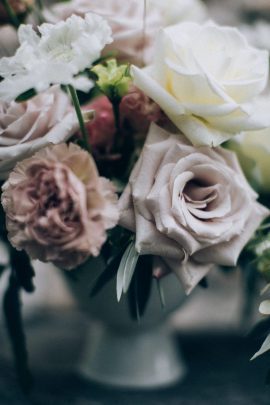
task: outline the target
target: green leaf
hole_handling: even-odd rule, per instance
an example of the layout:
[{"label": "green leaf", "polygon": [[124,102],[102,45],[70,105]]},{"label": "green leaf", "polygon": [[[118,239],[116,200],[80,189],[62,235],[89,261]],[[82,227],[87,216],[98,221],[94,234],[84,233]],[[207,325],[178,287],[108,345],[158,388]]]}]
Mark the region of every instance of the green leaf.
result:
[{"label": "green leaf", "polygon": [[138,259],[137,265],[128,291],[128,298],[130,313],[132,318],[139,321],[146,309],[148,301],[150,296],[153,277],[152,278],[152,274],[153,256],[147,255],[141,255]]},{"label": "green leaf", "polygon": [[127,292],[139,257],[138,251],[137,253],[134,240],[128,246],[121,260],[117,273],[117,283],[116,287],[117,293],[117,298],[118,302],[120,301],[122,293],[126,293]]},{"label": "green leaf", "polygon": [[206,289],[207,287],[208,289],[208,281],[206,277],[204,277],[204,278],[200,280],[199,284],[201,287]]},{"label": "green leaf", "polygon": [[251,359],[252,360],[256,359],[256,358],[270,350],[270,334],[269,334],[263,343],[261,347],[258,352],[255,353]]},{"label": "green leaf", "polygon": [[28,90],[23,93],[17,97],[15,101],[18,102],[22,102],[26,101],[31,98],[35,96],[36,95],[37,95],[36,91],[33,89],[29,89],[31,90]]},{"label": "green leaf", "polygon": [[90,295],[91,298],[97,295],[102,288],[115,276],[119,267],[120,263],[123,253],[126,248],[125,244],[124,247],[114,256],[108,261],[108,264],[103,272],[98,277],[95,282],[93,287],[92,288]]},{"label": "green leaf", "polygon": [[26,394],[30,392],[32,385],[32,377],[28,365],[28,356],[26,346],[26,341],[23,329],[23,325],[21,312],[20,295],[20,289],[15,272],[13,271],[10,277],[9,284],[4,296],[3,306],[6,324],[9,336],[10,336],[18,379],[22,390]]},{"label": "green leaf", "polygon": [[265,381],[265,384],[269,386],[270,384],[270,370],[268,370]]},{"label": "green leaf", "polygon": [[26,292],[30,293],[34,291],[35,288],[33,282],[33,278],[35,275],[34,269],[33,268],[29,257],[25,251],[19,251],[11,247],[10,254],[11,265],[12,269],[16,272],[17,280],[19,284],[19,286],[23,288]]},{"label": "green leaf", "polygon": [[160,282],[160,279],[157,278],[156,280],[157,282],[157,288],[158,292],[161,305],[162,309],[164,309],[166,305],[165,300],[164,292],[162,286]]},{"label": "green leaf", "polygon": [[249,333],[248,336],[251,338],[257,338],[261,339],[265,338],[269,333],[270,335],[270,317],[266,317],[258,322]]}]

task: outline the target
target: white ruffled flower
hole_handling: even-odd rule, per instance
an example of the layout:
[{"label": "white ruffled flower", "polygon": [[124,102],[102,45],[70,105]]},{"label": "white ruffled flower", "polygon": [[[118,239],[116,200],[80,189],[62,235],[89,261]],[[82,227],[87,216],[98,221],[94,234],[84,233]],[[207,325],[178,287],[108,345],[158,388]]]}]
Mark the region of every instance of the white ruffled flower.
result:
[{"label": "white ruffled flower", "polygon": [[38,27],[39,35],[34,31],[31,25],[21,25],[18,31],[19,41],[21,45],[13,57],[0,59],[0,74],[4,79],[0,84],[0,99],[6,101],[11,101],[24,92],[32,88],[39,92],[45,90],[52,84],[72,85],[76,88],[87,92],[92,87],[92,82],[85,77],[74,77],[79,73],[89,66],[99,57],[104,46],[112,41],[110,28],[106,21],[101,17],[91,13],[87,13],[84,19],[78,16],[73,15],[65,21],[61,21],[56,24],[51,24],[45,23]]},{"label": "white ruffled flower", "polygon": [[269,63],[267,51],[258,50],[250,46],[243,35],[235,28],[218,26],[211,22],[201,25],[190,22],[186,22],[162,30],[157,41],[155,60],[152,65],[144,69],[132,68],[134,79],[134,84],[160,105],[167,115],[195,146],[208,145],[217,146],[239,132],[263,128],[269,125],[269,112],[262,103],[257,103],[256,97],[263,91],[267,84]]}]

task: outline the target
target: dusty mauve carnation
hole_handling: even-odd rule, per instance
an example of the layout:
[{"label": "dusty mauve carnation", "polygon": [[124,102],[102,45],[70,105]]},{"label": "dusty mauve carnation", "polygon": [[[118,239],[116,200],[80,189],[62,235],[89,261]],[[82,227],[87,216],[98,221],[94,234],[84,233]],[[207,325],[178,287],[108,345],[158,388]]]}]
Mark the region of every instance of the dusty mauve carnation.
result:
[{"label": "dusty mauve carnation", "polygon": [[241,251],[263,219],[269,215],[269,211],[256,201],[257,195],[249,186],[240,168],[235,154],[220,148],[201,147],[196,149],[180,134],[173,135],[152,124],[139,160],[133,170],[126,188],[119,201],[120,217],[120,224],[136,233],[136,249],[141,254],[151,254],[160,256],[177,275],[183,283],[188,293],[205,274],[205,267],[201,268],[199,264],[215,264],[231,266],[235,265]]},{"label": "dusty mauve carnation", "polygon": [[2,203],[6,216],[6,224],[8,232],[8,237],[12,245],[19,250],[25,249],[31,258],[53,263],[58,266],[68,270],[74,268],[86,260],[90,255],[97,256],[106,238],[106,229],[112,228],[118,221],[117,198],[112,185],[108,180],[99,176],[94,162],[91,156],[77,145],[70,143],[69,145],[63,144],[49,146],[39,151],[32,157],[17,164],[3,188]]},{"label": "dusty mauve carnation", "polygon": [[104,1],[96,0],[73,0],[68,2],[57,4],[52,7],[51,12],[46,12],[46,17],[48,21],[53,22],[66,19],[73,14],[83,16],[88,12],[92,12],[102,16],[107,20],[112,30],[113,36],[113,43],[105,47],[104,51],[105,55],[109,51],[118,51],[117,58],[131,62],[140,65],[144,62],[147,63],[151,61],[153,50],[153,43],[158,30],[162,25],[162,17],[159,11],[154,7],[147,11],[146,26],[145,34],[143,30],[144,1],[140,0],[131,0],[127,1],[119,0],[108,0]]},{"label": "dusty mauve carnation", "polygon": [[109,151],[113,143],[115,131],[115,121],[113,112],[112,105],[106,96],[101,96],[92,102],[82,107],[85,110],[95,110],[95,119],[85,124],[89,135],[89,139],[91,146],[95,149],[102,150],[105,152]]},{"label": "dusty mauve carnation", "polygon": [[17,162],[30,156],[35,152],[45,146],[51,143],[55,144],[63,142],[76,132],[78,128],[78,122],[66,94],[62,92],[58,86],[53,86],[49,90],[38,95],[24,102],[20,103],[13,101],[9,103],[0,101],[0,179],[6,179]]}]

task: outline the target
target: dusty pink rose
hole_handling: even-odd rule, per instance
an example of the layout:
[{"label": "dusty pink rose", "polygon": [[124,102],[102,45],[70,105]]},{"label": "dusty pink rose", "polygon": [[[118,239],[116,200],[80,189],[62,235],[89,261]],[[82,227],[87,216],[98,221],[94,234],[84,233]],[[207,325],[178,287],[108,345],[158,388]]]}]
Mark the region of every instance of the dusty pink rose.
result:
[{"label": "dusty pink rose", "polygon": [[0,27],[0,57],[8,56],[12,56],[15,52],[19,45],[16,29],[12,26],[7,24]]},{"label": "dusty pink rose", "polygon": [[57,144],[65,141],[78,130],[78,125],[77,120],[66,94],[62,92],[58,86],[53,86],[47,91],[40,94],[25,102],[19,103],[13,101],[10,103],[0,102],[0,179],[6,179],[9,173],[18,161],[30,156],[39,149],[52,143]]},{"label": "dusty pink rose", "polygon": [[128,93],[128,94],[123,97],[120,106],[121,116],[122,122],[127,121],[129,127],[133,130],[139,133],[145,133],[149,128],[151,122],[156,122],[160,120],[162,116],[162,113],[159,106],[147,96],[140,90],[132,85]]},{"label": "dusty pink rose", "polygon": [[195,148],[189,144],[187,140],[179,134],[173,135],[152,124],[147,140],[140,157],[131,175],[129,183],[119,201],[120,217],[120,224],[136,233],[136,250],[142,254],[151,254],[160,256],[182,281],[188,293],[205,274],[206,270],[204,264],[211,263],[228,266],[234,266],[242,249],[260,223],[270,212],[256,201],[258,195],[250,188],[240,168],[235,154],[220,148]]},{"label": "dusty pink rose", "polygon": [[143,62],[147,63],[151,61],[153,52],[153,45],[155,37],[163,21],[163,17],[160,12],[156,7],[151,7],[147,13],[145,33],[143,30],[144,0],[131,0],[127,1],[119,0],[108,0],[104,1],[96,0],[71,0],[73,1],[58,4],[53,6],[50,12],[46,14],[47,21],[54,22],[59,20],[66,19],[73,14],[82,16],[89,12],[93,12],[102,16],[107,20],[112,29],[113,37],[113,43],[105,47],[104,54],[111,50],[113,51],[118,50],[118,59],[127,60],[140,66]]},{"label": "dusty pink rose", "polygon": [[95,116],[94,120],[86,124],[87,130],[89,134],[89,138],[90,142],[94,149],[103,150],[101,151],[107,152],[110,150],[113,143],[115,132],[115,121],[113,112],[112,105],[106,96],[101,96],[92,102],[88,104],[83,107],[84,110],[95,110]]},{"label": "dusty pink rose", "polygon": [[24,249],[34,259],[52,263],[66,269],[72,269],[86,260],[90,255],[97,256],[106,238],[106,229],[113,227],[118,221],[117,199],[112,185],[107,179],[99,177],[94,161],[89,154],[73,143],[68,145],[62,144],[47,147],[37,152],[34,156],[19,163],[10,175],[3,187],[2,204],[6,214],[6,222],[9,240],[13,246],[19,250]]}]

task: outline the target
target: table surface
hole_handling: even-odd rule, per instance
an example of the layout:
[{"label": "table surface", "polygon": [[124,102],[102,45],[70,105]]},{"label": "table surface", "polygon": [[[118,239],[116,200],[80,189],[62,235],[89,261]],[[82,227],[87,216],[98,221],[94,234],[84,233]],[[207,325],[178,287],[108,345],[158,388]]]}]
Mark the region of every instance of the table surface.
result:
[{"label": "table surface", "polygon": [[141,404],[152,405],[176,405],[180,404],[189,405],[270,405],[270,387],[265,385],[265,377],[270,361],[270,356],[266,356],[253,362],[249,362],[249,357],[258,349],[259,342],[247,337],[240,336],[233,332],[222,332],[209,331],[177,333],[177,338],[182,347],[185,359],[190,371],[183,382],[165,390],[141,392],[137,391],[123,391],[108,389],[88,382],[76,375],[74,366],[80,354],[88,325],[88,320],[77,311],[58,311],[53,313],[44,311],[39,314],[31,315],[26,321],[26,330],[31,357],[31,366],[35,379],[35,387],[30,397],[26,398],[21,394],[17,386],[11,358],[9,345],[3,324],[0,333],[0,405],[23,405],[27,404],[46,405],[97,405],[106,404],[137,405]]}]

